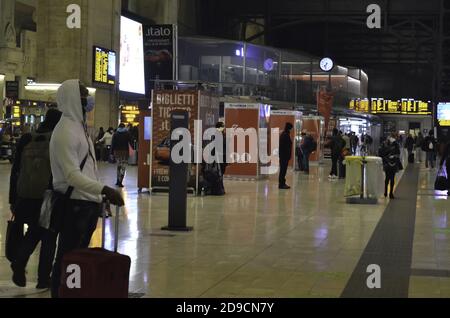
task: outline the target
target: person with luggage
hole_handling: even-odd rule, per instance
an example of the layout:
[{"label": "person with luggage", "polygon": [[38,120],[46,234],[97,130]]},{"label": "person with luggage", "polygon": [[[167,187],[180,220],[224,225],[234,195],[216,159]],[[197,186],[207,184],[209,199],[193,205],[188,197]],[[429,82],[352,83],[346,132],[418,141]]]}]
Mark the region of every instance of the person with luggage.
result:
[{"label": "person with luggage", "polygon": [[426,154],[426,168],[432,167],[430,168],[434,169],[435,168],[436,158],[436,145],[437,143],[435,138],[434,137],[434,133],[432,129],[429,133],[429,135],[425,138],[422,149]]},{"label": "person with luggage", "polygon": [[408,137],[406,138],[405,145],[406,150],[407,148],[408,156],[408,162],[412,164],[415,162],[414,153],[413,154],[414,147],[414,143],[415,145],[414,139],[411,134],[408,134]]},{"label": "person with luggage", "polygon": [[303,142],[302,140],[301,150],[303,158],[302,159],[303,167],[305,174],[309,174],[310,172],[310,167],[309,163],[311,154],[315,151],[317,150],[317,143],[311,135],[305,129],[302,133]]},{"label": "person with luggage", "polygon": [[400,161],[400,147],[393,133],[385,142],[379,151],[379,157],[381,157],[383,161],[383,168],[385,172],[385,189],[384,196],[387,197],[388,195],[388,187],[390,187],[389,195],[390,199],[395,199],[394,195],[395,179],[396,174],[400,171],[401,164]]},{"label": "person with luggage", "polygon": [[288,166],[292,156],[292,149],[293,145],[291,137],[291,132],[294,126],[290,123],[286,123],[285,128],[280,137],[279,146],[280,173],[279,176],[279,189],[283,190],[287,190],[291,188],[286,184],[286,177]]},{"label": "person with luggage", "polygon": [[26,282],[25,270],[30,257],[40,241],[41,243],[38,271],[37,289],[46,289],[50,287],[50,278],[56,246],[56,234],[40,227],[39,220],[44,193],[48,188],[51,178],[49,146],[52,133],[61,117],[61,112],[55,109],[51,109],[46,113],[45,120],[34,133],[24,134],[20,139],[17,145],[16,154],[11,171],[9,201],[15,221],[20,224],[22,229],[24,224],[28,224],[28,231],[15,254],[15,258],[11,265],[13,272],[12,282],[19,287],[26,287]]},{"label": "person with luggage", "polygon": [[62,260],[65,254],[74,250],[87,247],[96,228],[98,219],[102,211],[102,202],[104,198],[114,205],[119,206],[124,206],[124,200],[121,193],[99,182],[97,164],[95,156],[95,148],[87,132],[86,117],[87,113],[93,111],[95,107],[95,101],[85,86],[81,84],[79,80],[68,80],[61,85],[57,92],[58,109],[64,114],[55,129],[50,142],[50,159],[53,178],[53,191],[65,194],[64,211],[59,225],[60,231],[57,251],[52,274],[52,297],[57,298],[61,280]]},{"label": "person with luggage", "polygon": [[125,179],[126,170],[128,163],[130,147],[132,147],[131,142],[132,144],[131,136],[128,130],[122,122],[118,128],[112,139],[112,152],[118,163],[117,168],[117,181],[116,186],[123,188],[124,187],[123,183],[124,177]]}]

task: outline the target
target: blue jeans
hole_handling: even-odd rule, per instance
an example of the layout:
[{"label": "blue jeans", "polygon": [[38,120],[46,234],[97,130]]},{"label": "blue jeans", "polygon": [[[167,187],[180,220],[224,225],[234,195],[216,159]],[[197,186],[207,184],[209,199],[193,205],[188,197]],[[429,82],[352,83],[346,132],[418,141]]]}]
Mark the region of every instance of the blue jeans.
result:
[{"label": "blue jeans", "polygon": [[309,173],[309,164],[310,152],[304,151],[303,152],[303,167],[305,172]]}]

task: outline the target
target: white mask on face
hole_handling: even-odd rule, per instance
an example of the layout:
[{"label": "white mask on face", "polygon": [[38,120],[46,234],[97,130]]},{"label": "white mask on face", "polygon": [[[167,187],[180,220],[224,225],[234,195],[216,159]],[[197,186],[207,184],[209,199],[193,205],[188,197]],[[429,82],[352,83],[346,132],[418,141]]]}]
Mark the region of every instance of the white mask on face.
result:
[{"label": "white mask on face", "polygon": [[217,129],[219,132],[222,132],[226,129],[222,127]]},{"label": "white mask on face", "polygon": [[395,142],[395,138],[391,137],[390,136],[389,140],[392,144],[393,143]]}]

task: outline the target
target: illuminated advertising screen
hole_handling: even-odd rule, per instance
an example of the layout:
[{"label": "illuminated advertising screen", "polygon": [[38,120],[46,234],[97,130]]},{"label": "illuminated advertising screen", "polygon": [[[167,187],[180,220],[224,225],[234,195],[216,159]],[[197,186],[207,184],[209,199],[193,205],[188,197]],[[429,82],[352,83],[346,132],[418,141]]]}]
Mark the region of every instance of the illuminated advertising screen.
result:
[{"label": "illuminated advertising screen", "polygon": [[93,77],[93,82],[102,84],[115,85],[116,81],[116,52],[106,49],[100,47],[94,46],[94,57],[93,62],[94,60]]},{"label": "illuminated advertising screen", "polygon": [[440,126],[446,126],[446,127],[450,126],[450,103],[439,103],[437,107],[437,118],[439,122]]},{"label": "illuminated advertising screen", "polygon": [[145,81],[143,37],[143,27],[142,23],[130,19],[126,17],[122,16],[121,21],[120,67],[120,91],[130,93],[145,95]]},{"label": "illuminated advertising screen", "polygon": [[403,99],[398,101],[394,100],[385,100],[381,98],[377,99],[376,98],[371,100],[371,112],[374,114],[382,114],[415,115],[432,115],[431,103],[418,100],[410,99]]}]

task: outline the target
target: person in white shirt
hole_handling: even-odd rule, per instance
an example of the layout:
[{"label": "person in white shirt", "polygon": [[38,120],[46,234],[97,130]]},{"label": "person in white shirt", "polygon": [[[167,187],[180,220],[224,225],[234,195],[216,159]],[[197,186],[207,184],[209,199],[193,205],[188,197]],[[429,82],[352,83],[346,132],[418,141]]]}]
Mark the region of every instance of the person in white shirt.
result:
[{"label": "person in white shirt", "polygon": [[76,249],[88,247],[93,233],[95,231],[98,219],[101,214],[101,204],[104,197],[114,205],[123,206],[124,200],[119,192],[99,182],[94,145],[87,132],[86,119],[86,113],[93,111],[95,103],[86,87],[81,84],[79,80],[68,80],[62,84],[57,93],[58,108],[64,114],[55,129],[50,142],[50,157],[53,180],[53,187],[55,191],[66,195],[65,213],[61,224],[57,254],[53,268],[52,279],[52,297],[57,298],[60,282],[62,258],[66,253]]},{"label": "person in white shirt", "polygon": [[[108,161],[111,154],[112,140],[113,140],[114,130],[111,126],[105,133],[103,137],[97,142],[100,143],[104,143],[104,147],[102,152],[102,158],[105,160],[103,161]],[[103,153],[104,150],[106,153],[107,154]]]}]

